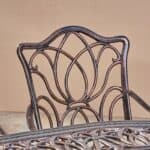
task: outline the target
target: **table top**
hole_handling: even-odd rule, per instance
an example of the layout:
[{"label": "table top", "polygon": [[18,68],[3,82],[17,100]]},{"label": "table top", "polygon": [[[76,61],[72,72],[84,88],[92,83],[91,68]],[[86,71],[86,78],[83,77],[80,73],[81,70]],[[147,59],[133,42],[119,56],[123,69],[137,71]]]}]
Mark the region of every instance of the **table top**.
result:
[{"label": "table top", "polygon": [[28,149],[36,148],[38,149],[42,148],[47,149],[55,149],[59,150],[64,149],[70,150],[68,149],[84,149],[89,149],[87,150],[94,149],[107,149],[111,148],[118,149],[122,148],[135,149],[150,149],[150,121],[142,120],[144,121],[112,121],[92,123],[86,124],[61,127],[50,129],[46,129],[38,131],[33,131],[20,133],[16,134],[8,135],[0,137],[0,148],[4,148],[5,149],[9,148]]}]

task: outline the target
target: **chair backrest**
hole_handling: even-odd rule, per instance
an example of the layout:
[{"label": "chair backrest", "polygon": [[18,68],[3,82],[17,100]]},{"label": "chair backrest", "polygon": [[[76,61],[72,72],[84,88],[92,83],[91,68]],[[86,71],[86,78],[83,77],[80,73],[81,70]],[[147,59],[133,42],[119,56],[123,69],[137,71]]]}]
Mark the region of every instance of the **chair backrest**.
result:
[{"label": "chair backrest", "polygon": [[[124,114],[124,119],[131,119],[130,102],[128,92],[127,60],[129,45],[128,39],[124,36],[104,37],[84,27],[78,26],[68,26],[57,30],[53,33],[47,38],[41,42],[37,43],[22,43],[18,46],[17,53],[20,60],[23,66],[28,86],[31,99],[31,103],[28,109],[27,114],[27,118],[30,129],[42,129],[42,122],[41,124],[42,116],[39,114],[42,112],[47,116],[50,126],[53,127],[54,126],[53,119],[55,120],[57,126],[62,126],[67,116],[71,115],[70,123],[74,124],[76,118],[79,114],[87,123],[90,122],[88,115],[90,113],[95,117],[97,121],[104,121],[104,108],[108,95],[114,91],[118,91],[120,93],[112,99],[110,106],[105,106],[109,109],[109,113],[108,117],[110,121],[112,119],[113,109],[117,102],[122,101],[122,107]],[[111,58],[111,63],[107,67],[103,82],[100,84],[99,78],[101,78],[100,73],[103,67],[100,62],[104,53],[108,50],[115,54],[115,58]],[[120,85],[115,85],[107,87],[110,74],[113,68],[119,65],[120,67]],[[67,51],[65,44],[70,42],[68,41],[72,35],[81,43],[79,45],[83,44],[81,49],[74,48],[78,51]],[[35,82],[33,78],[34,75],[40,76],[48,94],[42,94],[38,95],[36,91]],[[49,66],[45,68],[41,67],[36,63],[36,65],[34,64],[38,58],[43,62],[45,58]],[[74,85],[82,93],[80,97],[74,97],[71,89]],[[52,115],[49,111],[45,106],[40,105],[41,100],[47,102],[53,112]],[[50,70],[51,75],[50,80],[48,78],[41,69]],[[73,68],[79,72],[81,78],[79,79],[75,73],[74,74]],[[92,102],[98,99],[96,106],[98,106],[98,110],[96,110],[95,104],[92,108]],[[89,66],[92,66],[88,73],[90,73],[90,78],[87,74],[87,70]],[[59,77],[59,74],[63,74],[64,72],[63,81],[65,82],[61,82],[62,77]],[[28,59],[25,53],[28,52],[32,52],[31,56],[28,55]],[[116,47],[117,43],[121,45],[120,50]],[[81,60],[82,57],[87,62],[83,63]],[[76,43],[71,45],[77,47]],[[52,85],[56,86],[54,91]],[[71,76],[75,77],[71,80]],[[69,83],[73,80],[73,84]],[[81,87],[80,83],[84,83]],[[63,68],[60,72],[60,68]],[[42,56],[42,58],[38,56]]]}]

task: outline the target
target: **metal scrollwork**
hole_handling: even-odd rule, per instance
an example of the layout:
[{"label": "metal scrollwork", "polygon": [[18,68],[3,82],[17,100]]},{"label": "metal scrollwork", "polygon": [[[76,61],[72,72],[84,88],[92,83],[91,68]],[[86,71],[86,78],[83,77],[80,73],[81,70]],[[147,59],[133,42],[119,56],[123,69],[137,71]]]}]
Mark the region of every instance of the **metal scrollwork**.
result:
[{"label": "metal scrollwork", "polygon": [[[71,133],[69,128],[67,127],[63,129],[56,129],[60,131],[59,132],[55,131],[52,132],[47,130],[48,131],[39,131],[36,133],[32,133],[28,135],[28,134],[21,137],[23,139],[18,140],[12,137],[11,139],[6,138],[3,142],[2,144],[0,139],[0,148],[5,149],[39,149],[64,150],[98,150],[109,149],[113,150],[124,149],[144,149],[148,150],[150,147],[150,129],[148,123],[145,122],[145,127],[140,126],[141,122],[129,122],[131,123],[124,122],[120,123],[114,122],[116,124],[113,124],[113,122],[109,125],[109,123],[105,123],[105,125],[95,124],[87,126],[84,125],[84,128],[81,124],[78,128],[80,131],[74,130],[78,127],[76,126],[72,126],[72,128],[75,127],[73,128]],[[140,125],[136,127],[136,123]],[[100,127],[103,126],[102,128]],[[79,129],[81,128],[82,130]],[[52,135],[47,135],[50,134]]]},{"label": "metal scrollwork", "polygon": [[[107,96],[111,92],[115,90],[120,91],[120,95],[116,96],[113,100],[110,106],[108,119],[112,121],[113,115],[113,110],[118,101],[122,100],[123,104],[124,118],[127,119],[131,119],[131,115],[129,94],[127,72],[127,58],[129,46],[129,42],[127,38],[123,36],[109,37],[104,37],[93,32],[86,28],[77,26],[70,26],[68,27],[62,28],[56,31],[43,41],[39,43],[24,43],[19,45],[18,51],[18,55],[23,65],[27,80],[30,94],[31,98],[31,103],[28,109],[27,118],[30,129],[36,128],[33,122],[34,118],[30,116],[34,115],[38,130],[43,128],[42,127],[39,110],[43,111],[47,117],[52,128],[53,124],[51,119],[51,115],[48,110],[39,104],[38,100],[41,96],[36,93],[33,80],[33,74],[34,74],[41,78],[50,96],[42,96],[43,99],[47,101],[54,112],[55,117],[57,121],[57,126],[63,125],[63,121],[68,114],[70,112],[74,110],[71,120],[71,124],[73,124],[76,117],[80,114],[84,118],[86,122],[90,122],[87,114],[83,111],[87,110],[94,114],[97,121],[104,121],[104,105],[106,101]],[[82,77],[84,86],[82,94],[79,98],[75,98],[72,93],[69,86],[69,81],[70,75],[74,67],[76,67]],[[112,51],[115,56],[111,62],[106,70],[105,74],[104,79],[101,85],[97,90],[99,84],[98,79],[102,77],[99,74],[101,64],[101,60],[103,55],[107,51]],[[77,50],[76,54],[72,54],[66,50],[64,46],[67,42],[71,35],[74,35],[83,46],[83,48]],[[118,85],[107,87],[110,74],[113,68],[118,65],[120,65],[121,71],[120,75],[121,77],[121,82],[119,86]],[[52,72],[53,81],[49,81],[47,76],[40,70],[41,68],[35,62],[35,60],[40,54],[48,63],[50,67],[49,68]],[[83,65],[80,61],[81,57],[85,54],[89,56],[89,60],[91,63],[93,71],[93,77],[91,81],[91,86],[89,83],[89,79]],[[59,79],[58,70],[60,57],[63,57],[70,61],[66,68],[64,79],[64,86],[61,85]],[[34,49],[33,53],[28,62],[23,52],[23,51],[27,49]],[[99,107],[99,111],[92,107],[91,102],[100,97],[102,96],[98,103]],[[60,103],[65,109],[65,111],[60,113],[54,103]],[[50,44],[61,37],[63,37],[57,47]],[[58,96],[52,87],[50,82],[54,82],[57,90]],[[120,51],[115,45],[112,45],[116,43],[121,43],[122,47]],[[94,51],[97,46],[99,50],[96,57],[94,54]],[[54,53],[54,58],[53,60],[49,53],[50,51]],[[86,37],[91,38],[93,43],[89,43]],[[75,104],[80,104],[76,107]]]}]

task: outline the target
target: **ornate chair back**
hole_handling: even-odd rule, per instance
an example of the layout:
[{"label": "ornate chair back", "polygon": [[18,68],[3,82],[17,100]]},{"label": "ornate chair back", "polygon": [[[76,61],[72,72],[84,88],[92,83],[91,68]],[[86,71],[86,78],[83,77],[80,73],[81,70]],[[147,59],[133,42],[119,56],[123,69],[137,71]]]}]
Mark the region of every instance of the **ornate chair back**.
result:
[{"label": "ornate chair back", "polygon": [[[130,102],[128,92],[127,58],[128,55],[129,43],[128,39],[124,36],[104,37],[98,34],[97,34],[86,28],[78,26],[67,26],[56,31],[43,41],[38,43],[21,43],[17,49],[17,53],[22,64],[26,77],[30,95],[31,101],[27,111],[27,121],[30,129],[42,129],[43,127],[42,121],[43,115],[40,114],[46,114],[50,127],[59,126],[63,126],[66,118],[70,116],[69,124],[75,124],[75,120],[80,116],[86,123],[91,122],[89,115],[94,117],[97,121],[103,121],[105,116],[104,113],[105,107],[108,111],[108,119],[112,121],[113,114],[113,110],[117,103],[121,102],[124,115],[124,119],[131,120]],[[108,81],[111,77],[111,71],[117,66],[119,66],[120,72],[119,74],[120,78],[120,84],[108,86]],[[113,55],[110,59],[107,56],[105,60],[110,63],[105,67],[101,64],[103,57],[107,52],[111,52]],[[107,105],[107,99],[115,90],[118,94],[110,100],[110,105]],[[45,92],[41,92],[40,88],[45,88]],[[100,75],[104,68],[105,68],[104,75]],[[47,104],[42,105],[42,101]],[[68,49],[74,47],[71,51]],[[26,53],[30,52],[30,56]]]}]

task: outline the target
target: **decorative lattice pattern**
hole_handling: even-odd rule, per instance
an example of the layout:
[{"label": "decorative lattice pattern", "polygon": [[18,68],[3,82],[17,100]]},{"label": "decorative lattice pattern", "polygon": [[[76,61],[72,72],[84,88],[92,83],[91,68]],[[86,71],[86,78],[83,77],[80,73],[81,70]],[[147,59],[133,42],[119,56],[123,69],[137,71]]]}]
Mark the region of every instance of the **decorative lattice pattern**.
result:
[{"label": "decorative lattice pattern", "polygon": [[[47,130],[47,136],[46,134],[40,137],[39,138],[32,134],[27,138],[29,139],[20,140],[19,142],[19,137],[17,141],[17,142],[6,143],[0,144],[0,148],[7,149],[43,149],[60,150],[64,150],[62,149],[69,150],[92,150],[109,149],[113,150],[124,149],[149,149],[150,147],[150,127],[147,122],[146,124],[145,122],[145,127],[140,127],[140,125],[137,121],[137,124],[132,124],[132,125],[126,122],[122,122],[117,128],[117,122],[113,127],[113,123],[110,128],[108,123],[107,125],[106,123],[105,127],[100,127],[100,125],[96,124],[93,127],[92,124],[88,128],[84,126],[74,126],[74,129],[72,129],[72,133],[70,128],[62,130],[56,133],[54,132],[50,134],[52,135],[48,135],[49,132]],[[127,124],[128,124],[129,127],[127,127]],[[76,132],[75,130],[76,127]],[[122,123],[122,127],[121,126]]]}]

